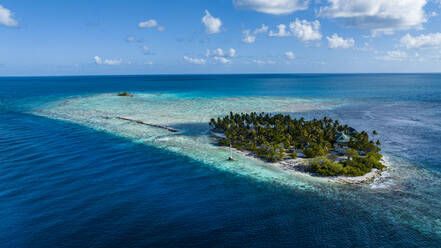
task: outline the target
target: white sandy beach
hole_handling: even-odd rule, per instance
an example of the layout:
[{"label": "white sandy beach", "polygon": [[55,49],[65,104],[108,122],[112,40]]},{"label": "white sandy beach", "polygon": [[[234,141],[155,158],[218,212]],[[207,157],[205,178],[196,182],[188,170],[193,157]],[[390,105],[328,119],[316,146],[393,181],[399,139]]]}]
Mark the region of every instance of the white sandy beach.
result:
[{"label": "white sandy beach", "polygon": [[[278,162],[272,163],[264,161],[257,156],[251,152],[238,150],[239,149],[232,148],[232,151],[242,156],[245,156],[252,159],[258,160],[263,162],[269,166],[274,166],[293,174],[322,179],[322,180],[330,182],[350,184],[366,184],[371,183],[377,178],[381,176],[381,174],[387,170],[372,169],[372,171],[362,176],[356,177],[340,176],[334,177],[330,177],[318,176],[308,172],[304,171],[303,167],[309,160],[301,158],[293,159],[289,159]],[[381,162],[386,165],[387,165],[386,159],[382,159]]]}]

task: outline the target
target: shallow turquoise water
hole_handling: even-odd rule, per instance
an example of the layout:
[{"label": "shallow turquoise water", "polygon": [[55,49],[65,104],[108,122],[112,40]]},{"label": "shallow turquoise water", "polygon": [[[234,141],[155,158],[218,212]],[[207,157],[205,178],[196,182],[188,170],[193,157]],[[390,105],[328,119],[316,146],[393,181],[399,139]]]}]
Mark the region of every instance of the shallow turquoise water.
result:
[{"label": "shallow turquoise water", "polygon": [[[59,245],[108,247],[113,246],[223,246],[380,247],[438,247],[441,243],[441,151],[441,75],[267,75],[203,76],[89,77],[20,78],[0,78],[0,200],[1,208],[0,239],[6,247],[28,246],[43,247]],[[228,152],[213,145],[207,133],[207,119],[227,113],[231,110],[247,112],[252,111],[282,112],[308,118],[328,116],[340,119],[360,130],[378,130],[391,169],[373,184],[361,186],[337,185],[285,172],[256,161],[238,156],[235,163],[224,162]],[[167,124],[182,131],[178,135],[117,120],[116,115],[159,124]],[[134,98],[120,98],[110,93],[124,91],[137,92]]]}]

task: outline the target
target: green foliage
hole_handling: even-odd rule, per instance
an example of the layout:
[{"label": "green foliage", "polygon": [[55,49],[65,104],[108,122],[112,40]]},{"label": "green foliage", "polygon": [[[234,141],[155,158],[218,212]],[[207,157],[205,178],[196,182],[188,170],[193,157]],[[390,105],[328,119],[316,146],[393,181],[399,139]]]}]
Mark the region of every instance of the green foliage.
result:
[{"label": "green foliage", "polygon": [[382,154],[370,152],[371,153],[367,153],[366,156],[369,157],[373,158],[378,161],[380,161],[382,158],[383,157]]},{"label": "green foliage", "polygon": [[334,163],[329,160],[325,158],[322,159],[313,161],[310,165],[309,167],[309,171],[317,175],[324,176],[337,176],[341,175],[344,169],[342,164],[338,163]]},{"label": "green foliage", "polygon": [[[297,119],[292,119],[290,115],[259,113],[239,114],[231,112],[223,118],[211,119],[209,123],[210,129],[216,132],[221,132],[225,134],[226,138],[219,139],[219,144],[223,146],[227,146],[231,145],[238,149],[251,151],[261,158],[268,161],[273,162],[284,160],[285,149],[301,149],[306,157],[311,158],[323,157],[329,154],[333,147],[336,141],[336,137],[341,133],[351,136],[346,154],[351,159],[341,163],[334,163],[328,160],[315,161],[310,167],[311,172],[320,175],[361,175],[367,173],[373,168],[381,169],[383,165],[379,161],[381,157],[380,151],[379,142],[375,143],[370,140],[367,132],[356,133],[351,132],[352,128],[347,125],[343,125],[338,121],[325,117],[321,120],[315,119],[307,121],[303,118]],[[297,158],[297,153],[291,153],[287,155],[292,158]],[[357,152],[362,152],[368,155],[365,157],[360,157]]]},{"label": "green foliage", "polygon": [[311,158],[320,157],[325,155],[325,150],[322,145],[313,143],[310,147],[309,147],[303,150],[304,155],[307,157]]},{"label": "green foliage", "polygon": [[350,159],[351,159],[358,156],[359,155],[357,151],[351,148],[349,150],[348,148],[345,152],[345,155]]},{"label": "green foliage", "polygon": [[377,153],[381,150],[378,146],[377,147],[373,141],[369,141],[369,136],[366,132],[362,131],[364,132],[353,134],[349,143],[349,147],[359,151],[362,151],[367,153],[369,152],[373,152]]},{"label": "green foliage", "polygon": [[381,160],[381,154],[370,155],[372,156],[361,157],[359,156],[355,157],[351,160],[347,160],[341,163],[335,163],[325,158],[321,159],[315,160],[310,164],[307,170],[317,175],[324,176],[349,176],[353,177],[358,176],[362,176],[370,172],[374,168],[381,170],[385,168],[383,164],[379,162],[379,157]]},{"label": "green foliage", "polygon": [[226,138],[223,138],[219,140],[219,145],[225,146],[229,146],[230,145],[230,141]]}]

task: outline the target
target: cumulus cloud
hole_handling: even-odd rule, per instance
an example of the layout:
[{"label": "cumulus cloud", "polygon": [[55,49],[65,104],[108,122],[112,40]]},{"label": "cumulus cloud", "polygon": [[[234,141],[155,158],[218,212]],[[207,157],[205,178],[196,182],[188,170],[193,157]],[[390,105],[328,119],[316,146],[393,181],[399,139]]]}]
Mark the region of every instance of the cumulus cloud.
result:
[{"label": "cumulus cloud", "polygon": [[221,31],[222,21],[218,18],[213,17],[208,10],[205,10],[205,15],[202,19],[202,22],[205,26],[207,35],[208,34],[213,34],[220,33]]},{"label": "cumulus cloud", "polygon": [[224,57],[219,57],[215,56],[214,59],[219,62],[223,64],[228,64],[232,62],[231,60]]},{"label": "cumulus cloud", "polygon": [[291,59],[295,59],[295,54],[291,51],[289,51],[285,53],[285,55],[287,58],[293,60]]},{"label": "cumulus cloud", "polygon": [[421,28],[423,23],[427,21],[426,15],[423,7],[427,4],[427,0],[328,0],[329,6],[322,7],[319,12],[319,16],[331,18],[338,18],[346,20],[346,24],[350,27],[371,30],[375,33],[378,32],[391,33],[396,30],[404,30],[414,28]]},{"label": "cumulus cloud", "polygon": [[216,48],[218,49],[210,50],[207,49],[205,54],[207,58],[208,57],[235,57],[237,52],[236,51],[234,48],[230,48],[228,51],[224,51],[224,50],[220,48]]},{"label": "cumulus cloud", "polygon": [[186,62],[193,64],[197,64],[201,65],[206,64],[206,60],[202,58],[193,58],[185,56],[183,57]]},{"label": "cumulus cloud", "polygon": [[246,30],[243,31],[243,35],[242,42],[250,44],[255,42],[257,35],[260,34],[267,33],[268,31],[268,26],[264,24],[261,24],[263,25],[259,28],[255,29],[252,31],[250,29]]},{"label": "cumulus cloud", "polygon": [[14,19],[14,14],[8,9],[0,5],[0,24],[10,27],[14,27],[18,26],[18,21]]},{"label": "cumulus cloud", "polygon": [[232,63],[232,58],[236,57],[237,51],[233,48],[228,49],[224,50],[221,48],[216,48],[218,49],[211,50],[207,49],[205,53],[206,58],[202,63],[204,64],[210,62],[216,62],[224,64],[227,64]]},{"label": "cumulus cloud", "polygon": [[290,36],[294,35],[299,41],[307,43],[312,41],[321,40],[322,36],[320,32],[320,23],[318,20],[312,21],[302,20],[296,19],[296,21],[289,23],[289,31],[287,25],[281,24],[277,26],[278,30],[277,32],[272,31],[268,32],[270,37],[283,37]]},{"label": "cumulus cloud", "polygon": [[156,27],[158,31],[162,31],[166,29],[162,26],[159,26],[158,22],[154,19],[152,19],[142,22],[141,21],[138,25],[139,28],[154,28]]},{"label": "cumulus cloud", "polygon": [[250,30],[245,30],[244,29],[243,34],[242,42],[250,44],[255,42],[256,38],[256,36],[252,34]]},{"label": "cumulus cloud", "polygon": [[338,48],[345,49],[353,47],[355,43],[354,39],[352,38],[345,39],[341,37],[336,34],[334,34],[330,37],[326,37],[328,41],[328,44],[329,48],[336,49]]},{"label": "cumulus cloud", "polygon": [[236,50],[234,48],[230,48],[229,51],[229,56],[231,57],[235,57],[236,53]]},{"label": "cumulus cloud", "polygon": [[317,20],[309,22],[310,21],[296,19],[296,21],[292,22],[291,22],[289,26],[292,33],[298,40],[304,42],[308,42],[317,40],[321,40],[322,36],[320,32],[320,22]]},{"label": "cumulus cloud", "polygon": [[256,11],[267,14],[279,15],[284,14],[288,14],[300,10],[304,10],[308,8],[308,0],[233,0],[234,5],[238,8],[255,10]]},{"label": "cumulus cloud", "polygon": [[264,24],[262,24],[261,27],[254,30],[253,33],[257,35],[257,34],[264,33],[268,32],[268,26]]},{"label": "cumulus cloud", "polygon": [[96,64],[102,64],[102,59],[98,56],[94,56],[94,60]]},{"label": "cumulus cloud", "polygon": [[402,61],[408,58],[408,54],[406,52],[397,50],[393,50],[395,51],[390,51],[384,56],[377,57],[377,59],[387,61]]},{"label": "cumulus cloud", "polygon": [[401,38],[400,42],[402,46],[403,46],[407,49],[431,48],[441,48],[441,33],[431,33],[426,35],[424,34],[417,36],[413,36],[409,34],[407,34]]},{"label": "cumulus cloud", "polygon": [[269,34],[270,37],[282,37],[291,36],[291,34],[288,30],[287,32],[287,26],[285,24],[281,24],[277,26],[278,30],[278,32],[276,32],[270,31]]},{"label": "cumulus cloud", "polygon": [[152,28],[157,26],[158,24],[156,20],[152,19],[142,22],[141,22],[137,25],[141,28]]},{"label": "cumulus cloud", "polygon": [[219,48],[218,49],[212,50],[207,49],[205,55],[207,56],[205,57],[216,56],[224,56],[224,52],[223,49]]},{"label": "cumulus cloud", "polygon": [[119,65],[123,62],[121,60],[115,59],[104,59],[104,61],[101,57],[97,56],[94,56],[94,60],[96,64],[101,65]]}]

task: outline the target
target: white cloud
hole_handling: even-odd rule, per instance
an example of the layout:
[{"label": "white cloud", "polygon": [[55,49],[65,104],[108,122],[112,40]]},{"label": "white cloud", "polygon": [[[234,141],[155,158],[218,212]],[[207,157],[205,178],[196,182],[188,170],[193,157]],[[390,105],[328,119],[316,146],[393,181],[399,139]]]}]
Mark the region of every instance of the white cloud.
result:
[{"label": "white cloud", "polygon": [[287,26],[285,24],[281,24],[277,26],[278,30],[278,32],[277,33],[272,31],[269,32],[269,36],[272,37],[282,37],[291,36],[291,33],[285,29],[287,29]]},{"label": "white cloud", "polygon": [[264,65],[262,64],[266,64],[266,62],[261,60],[253,60],[254,63]]},{"label": "white cloud", "polygon": [[123,62],[120,60],[111,60],[106,59],[103,63],[107,65],[119,65]]},{"label": "white cloud", "polygon": [[295,59],[295,54],[291,51],[289,51],[285,53],[285,55],[287,58],[293,60],[291,59]]},{"label": "white cloud", "polygon": [[320,32],[320,22],[317,20],[309,22],[310,21],[296,19],[296,21],[290,23],[290,29],[294,36],[296,36],[298,40],[302,41],[303,42],[308,42],[317,40],[321,40],[322,36]]},{"label": "white cloud", "polygon": [[213,54],[217,54],[219,56],[224,56],[225,54],[223,50],[224,49],[219,48],[215,50],[214,50]]},{"label": "white cloud", "polygon": [[193,58],[185,56],[184,57],[183,56],[184,60],[188,62],[188,63],[197,64],[201,65],[206,64],[206,60],[202,58]]},{"label": "white cloud", "polygon": [[250,30],[245,30],[244,29],[243,34],[242,42],[250,44],[255,42],[256,38],[256,36],[251,34]]},{"label": "white cloud", "polygon": [[326,0],[331,4],[328,6],[320,8],[319,16],[331,18],[340,18],[347,21],[347,26],[363,29],[371,30],[375,33],[378,32],[391,33],[395,30],[404,30],[414,28],[421,28],[423,23],[427,21],[426,15],[424,10],[427,0]]},{"label": "white cloud", "polygon": [[219,57],[215,56],[214,58],[215,60],[221,62],[219,63],[226,64],[231,63],[231,60],[228,59],[224,57]]},{"label": "white cloud", "polygon": [[429,48],[441,48],[441,33],[429,33],[431,34],[424,35],[424,34],[417,36],[413,36],[409,34],[406,35],[402,37],[400,41],[401,45],[407,48],[408,49]]},{"label": "white cloud", "polygon": [[102,58],[98,56],[94,56],[94,60],[96,64],[101,65],[119,65],[123,62],[121,60],[113,59],[107,59],[103,60]]},{"label": "white cloud", "polygon": [[156,20],[152,19],[142,22],[141,22],[137,25],[141,28],[152,28],[157,26],[158,24]]},{"label": "white cloud", "polygon": [[0,24],[10,27],[14,27],[18,26],[18,21],[14,19],[14,15],[9,9],[5,8],[1,5],[0,6]]},{"label": "white cloud", "polygon": [[268,26],[264,24],[261,24],[263,25],[259,28],[255,29],[252,31],[248,29],[243,31],[243,35],[242,42],[250,44],[255,42],[257,35],[260,34],[267,33],[268,31]]},{"label": "white cloud", "polygon": [[224,56],[224,52],[223,49],[220,48],[216,49],[212,50],[212,51],[207,49],[206,52],[206,57],[215,56]]},{"label": "white cloud", "polygon": [[218,49],[211,50],[207,49],[205,55],[207,58],[204,63],[209,62],[210,60],[214,62],[218,62],[223,64],[227,64],[232,63],[232,62],[231,58],[235,57],[237,53],[237,52],[234,48],[230,48],[230,49],[224,51],[222,48],[216,48]]},{"label": "white cloud", "polygon": [[255,63],[261,65],[272,64],[276,64],[276,62],[271,60],[263,61],[265,60],[262,60],[256,59],[252,61]]},{"label": "white cloud", "polygon": [[135,37],[131,36],[129,36],[128,38],[127,36],[127,41],[130,42],[131,42],[135,41]]},{"label": "white cloud", "polygon": [[234,5],[239,8],[247,9],[251,9],[263,13],[276,15],[287,14],[300,10],[304,10],[308,8],[308,0],[233,0]]},{"label": "white cloud", "polygon": [[335,49],[340,48],[345,49],[350,48],[354,46],[355,42],[353,38],[343,39],[345,38],[340,37],[336,34],[334,34],[330,37],[326,37],[328,41],[328,44],[329,48]]},{"label": "white cloud", "polygon": [[253,32],[255,34],[265,33],[268,32],[268,26],[264,24],[262,24],[260,28],[255,29]]},{"label": "white cloud", "polygon": [[408,58],[408,54],[407,53],[403,51],[396,50],[394,51],[390,51],[384,56],[377,57],[377,59],[387,61],[402,61]]},{"label": "white cloud", "polygon": [[98,64],[102,64],[102,60],[99,56],[95,56],[94,59],[95,63]]},{"label": "white cloud", "polygon": [[207,49],[205,54],[207,58],[208,57],[234,57],[236,54],[237,53],[235,49],[234,48],[230,48],[228,51],[224,51],[224,50],[220,48],[216,48],[218,49],[210,50]]},{"label": "white cloud", "polygon": [[208,10],[205,10],[205,15],[202,19],[202,22],[205,26],[207,35],[208,34],[213,34],[220,33],[221,31],[222,21],[218,18],[213,17]]},{"label": "white cloud", "polygon": [[230,48],[229,51],[229,56],[231,57],[235,57],[236,53],[236,50],[234,48]]},{"label": "white cloud", "polygon": [[165,27],[161,26],[160,27],[158,23],[155,19],[151,19],[143,22],[140,22],[138,25],[139,28],[152,28],[156,27],[158,31],[164,31],[165,29]]},{"label": "white cloud", "polygon": [[296,19],[296,21],[290,23],[288,32],[287,27],[284,23],[277,26],[278,30],[277,32],[270,31],[269,34],[270,37],[281,37],[290,36],[294,35],[299,41],[304,42],[309,42],[317,40],[321,40],[322,36],[320,32],[320,23],[318,20],[312,21],[302,20]]}]

